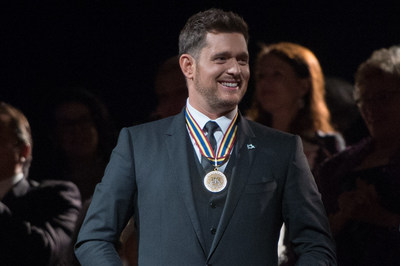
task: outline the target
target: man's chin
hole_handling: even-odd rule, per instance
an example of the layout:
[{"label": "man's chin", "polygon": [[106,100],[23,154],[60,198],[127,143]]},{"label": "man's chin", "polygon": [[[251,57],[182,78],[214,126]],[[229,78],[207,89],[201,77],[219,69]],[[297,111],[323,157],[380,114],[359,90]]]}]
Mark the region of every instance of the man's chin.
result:
[{"label": "man's chin", "polygon": [[230,111],[236,108],[238,105],[240,101],[241,100],[222,100],[224,101],[219,101],[215,106],[216,109],[227,111]]}]

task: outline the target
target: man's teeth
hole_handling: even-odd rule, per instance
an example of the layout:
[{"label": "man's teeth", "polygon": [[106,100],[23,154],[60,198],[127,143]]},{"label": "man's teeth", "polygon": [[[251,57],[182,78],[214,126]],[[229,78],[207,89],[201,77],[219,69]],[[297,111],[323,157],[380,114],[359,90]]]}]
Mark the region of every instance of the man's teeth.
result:
[{"label": "man's teeth", "polygon": [[236,82],[221,82],[222,85],[229,87],[237,87],[238,85],[238,83]]}]

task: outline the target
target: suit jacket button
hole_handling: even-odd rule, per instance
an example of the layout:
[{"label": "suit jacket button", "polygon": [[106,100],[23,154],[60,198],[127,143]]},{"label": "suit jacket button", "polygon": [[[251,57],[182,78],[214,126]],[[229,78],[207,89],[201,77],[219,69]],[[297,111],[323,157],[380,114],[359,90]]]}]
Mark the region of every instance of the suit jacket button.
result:
[{"label": "suit jacket button", "polygon": [[212,227],[210,230],[210,233],[213,235],[215,235],[216,231],[216,229]]},{"label": "suit jacket button", "polygon": [[210,202],[209,204],[211,208],[214,208],[212,209],[216,208],[216,204],[214,202]]}]

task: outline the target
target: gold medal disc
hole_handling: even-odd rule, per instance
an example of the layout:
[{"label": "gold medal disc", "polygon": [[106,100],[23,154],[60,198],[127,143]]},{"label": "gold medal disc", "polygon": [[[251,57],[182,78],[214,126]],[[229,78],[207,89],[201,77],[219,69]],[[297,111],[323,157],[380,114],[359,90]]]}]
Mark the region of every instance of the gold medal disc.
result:
[{"label": "gold medal disc", "polygon": [[227,183],[227,179],[225,175],[222,172],[216,170],[209,172],[204,178],[204,184],[207,189],[211,192],[219,192],[223,190],[226,187]]}]

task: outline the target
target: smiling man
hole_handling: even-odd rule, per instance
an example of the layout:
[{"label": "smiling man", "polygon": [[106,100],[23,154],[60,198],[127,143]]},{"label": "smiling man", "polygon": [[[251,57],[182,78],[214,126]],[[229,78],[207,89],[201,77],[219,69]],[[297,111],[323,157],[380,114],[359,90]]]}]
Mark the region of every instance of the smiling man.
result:
[{"label": "smiling man", "polygon": [[76,244],[76,253],[82,265],[122,265],[115,248],[120,235],[130,217],[134,217],[139,238],[138,265],[277,265],[277,244],[282,223],[287,225],[292,243],[299,258],[298,265],[335,265],[335,255],[328,224],[318,191],[304,155],[299,137],[279,132],[247,120],[238,112],[238,105],[246,91],[250,74],[249,65],[247,24],[236,14],[216,9],[212,9],[196,14],[189,18],[179,37],[180,65],[187,82],[189,96],[185,107],[180,114],[150,123],[123,129],[101,183],[97,187]]},{"label": "smiling man", "polygon": [[248,61],[249,61],[246,38],[240,33],[230,33],[208,32],[205,37],[205,45],[199,55],[193,57],[189,54],[182,54],[180,58],[180,63],[183,71],[188,83],[189,96],[189,103],[198,110],[213,119],[220,117],[236,108],[246,91],[250,74]]}]

